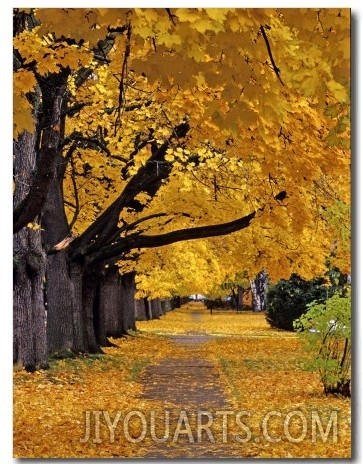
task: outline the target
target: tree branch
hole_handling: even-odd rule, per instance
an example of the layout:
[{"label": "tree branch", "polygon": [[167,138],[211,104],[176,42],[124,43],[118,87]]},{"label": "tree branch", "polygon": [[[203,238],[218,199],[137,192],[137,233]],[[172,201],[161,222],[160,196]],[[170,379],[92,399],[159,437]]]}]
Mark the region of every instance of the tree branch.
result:
[{"label": "tree branch", "polygon": [[[66,83],[67,73],[60,72],[58,75],[51,76],[48,80],[44,79],[39,83],[42,93],[42,101],[43,116],[39,125],[43,128],[41,136],[41,144],[37,156],[37,162],[32,181],[32,185],[28,194],[14,209],[13,214],[13,232],[15,233],[19,231],[35,218],[40,212],[45,202],[48,190],[53,177],[55,168],[56,154],[59,149],[62,129],[61,115],[65,105],[67,97],[66,90]],[[16,144],[14,149],[17,149]]]},{"label": "tree branch", "polygon": [[77,221],[80,210],[80,206],[78,192],[76,180],[75,178],[76,174],[76,170],[74,161],[72,155],[70,156],[71,174],[71,181],[73,188],[74,192],[75,204],[75,210],[73,214],[73,217],[69,224],[70,231],[72,228],[76,221]]},{"label": "tree branch", "polygon": [[154,196],[162,184],[163,179],[165,179],[169,176],[172,166],[170,163],[162,164],[158,170],[152,170],[153,161],[164,161],[166,152],[171,142],[175,137],[179,138],[185,136],[190,128],[189,123],[182,123],[175,127],[172,135],[159,148],[149,159],[151,163],[147,163],[139,168],[138,172],[132,177],[118,198],[90,225],[87,230],[70,245],[70,255],[72,259],[86,254],[101,248],[116,232],[119,215],[122,209],[128,207],[132,207],[138,209],[139,205],[135,198],[140,192],[145,192],[152,197]]},{"label": "tree branch", "polygon": [[234,221],[220,224],[198,227],[187,229],[182,229],[167,233],[154,236],[142,235],[133,235],[126,237],[114,244],[103,247],[89,256],[89,263],[94,264],[101,261],[109,259],[116,258],[120,255],[133,249],[158,247],[181,241],[225,235],[247,228],[256,215],[256,211]]},{"label": "tree branch", "polygon": [[177,16],[173,14],[172,13],[170,8],[166,8],[167,13],[170,20],[174,27],[176,24],[174,18],[177,18]]},{"label": "tree branch", "polygon": [[167,216],[167,213],[156,213],[145,217],[140,218],[137,220],[129,224],[126,223],[116,231],[116,232],[107,242],[107,244],[112,244],[112,242],[119,242],[120,240],[120,234],[127,231],[132,229],[136,226],[141,223],[155,218]]},{"label": "tree branch", "polygon": [[119,89],[119,98],[117,111],[117,115],[115,123],[115,136],[116,134],[117,126],[120,125],[121,119],[121,112],[125,102],[124,100],[125,92],[125,85],[124,80],[127,74],[128,62],[131,50],[131,39],[132,27],[130,21],[127,27],[126,46],[122,66],[120,82]]},{"label": "tree branch", "polygon": [[261,24],[260,29],[260,30],[264,39],[267,49],[270,59],[273,69],[279,80],[282,85],[284,86],[284,84],[280,76],[280,70],[276,65],[273,57],[272,52],[268,38],[265,31],[265,27],[267,28],[268,26],[262,26]]}]

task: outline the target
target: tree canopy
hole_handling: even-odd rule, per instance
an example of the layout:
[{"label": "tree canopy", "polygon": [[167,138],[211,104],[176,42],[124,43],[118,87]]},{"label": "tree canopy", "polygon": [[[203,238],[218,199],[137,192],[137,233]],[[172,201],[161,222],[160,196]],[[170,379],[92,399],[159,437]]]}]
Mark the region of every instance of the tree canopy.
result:
[{"label": "tree canopy", "polygon": [[[349,273],[350,136],[350,9],[249,9],[197,8],[123,9],[39,8],[14,10],[14,139],[25,131],[37,134],[38,153],[33,186],[25,200],[14,209],[15,231],[27,225],[36,229],[35,218],[43,208],[51,171],[62,168],[64,208],[73,237],[68,248],[70,257],[84,257],[89,263],[118,264],[122,270],[137,269],[140,292],[163,295],[180,290],[180,280],[191,281],[182,291],[207,288],[243,270],[253,274],[265,268],[272,279],[287,278],[293,271],[308,278],[322,274],[328,255]],[[45,101],[56,87],[58,116],[42,114]],[[157,248],[177,241],[203,237],[202,241]],[[61,151],[62,164],[51,153]]]}]

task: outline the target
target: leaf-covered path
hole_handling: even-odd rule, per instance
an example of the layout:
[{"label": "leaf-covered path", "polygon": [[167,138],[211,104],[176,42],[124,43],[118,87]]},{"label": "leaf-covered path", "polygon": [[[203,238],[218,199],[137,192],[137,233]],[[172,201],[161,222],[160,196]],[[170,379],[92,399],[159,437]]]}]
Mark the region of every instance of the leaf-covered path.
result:
[{"label": "leaf-covered path", "polygon": [[238,314],[232,311],[217,311],[212,315],[201,305],[191,304],[166,314],[159,320],[138,322],[138,332],[118,340],[113,339],[114,347],[104,348],[105,354],[53,359],[50,370],[31,373],[17,368],[14,373],[14,456],[20,458],[182,458],[346,458],[350,457],[350,399],[325,396],[318,375],[304,370],[302,362],[303,352],[296,334],[270,329],[263,314],[246,313]]},{"label": "leaf-covered path", "polygon": [[[217,311],[212,316],[201,303],[191,303],[176,312],[173,326],[169,326],[166,320],[154,321],[150,324],[150,331],[164,336],[173,342],[170,353],[145,369],[141,377],[142,387],[142,398],[165,405],[158,417],[159,432],[157,436],[163,439],[153,443],[143,458],[194,458],[325,457],[349,456],[349,402],[336,398],[328,398],[322,395],[316,376],[303,370],[299,343],[294,333],[273,330],[267,325],[263,314],[237,314],[231,311]],[[329,421],[333,416],[333,403],[339,412],[339,438],[314,436],[308,437],[306,432],[312,430],[311,414],[317,414],[321,420],[322,432],[329,432]],[[289,417],[303,419],[303,433],[299,435],[301,425],[295,420],[292,429],[297,437],[290,433]],[[284,418],[279,425],[275,417]],[[146,329],[148,323],[143,323],[141,328]]]},{"label": "leaf-covered path", "polygon": [[[203,358],[203,354],[198,349],[200,345],[212,339],[212,337],[195,334],[169,337],[179,346],[181,357],[170,357],[159,360],[158,364],[147,367],[142,377],[143,387],[143,397],[148,400],[164,401],[176,406],[170,409],[169,436],[165,442],[156,443],[145,458],[162,458],[173,457],[186,458],[231,457],[230,448],[223,443],[217,443],[212,432],[203,431],[200,426],[203,418],[203,424],[207,424],[210,417],[216,419],[216,410],[221,417],[221,411],[231,410],[231,405],[221,385],[220,373],[218,368],[214,363]],[[191,423],[192,419],[197,428],[193,430]],[[199,431],[198,430],[198,413],[200,418]],[[195,319],[193,312],[190,317]]]}]

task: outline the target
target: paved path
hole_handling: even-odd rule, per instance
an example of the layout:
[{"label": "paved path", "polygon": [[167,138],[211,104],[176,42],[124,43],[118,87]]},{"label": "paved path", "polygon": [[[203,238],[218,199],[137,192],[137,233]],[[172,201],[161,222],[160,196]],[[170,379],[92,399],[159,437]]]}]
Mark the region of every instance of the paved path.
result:
[{"label": "paved path", "polygon": [[213,363],[198,356],[198,352],[197,347],[202,343],[210,340],[214,337],[195,335],[189,335],[187,336],[171,336],[170,338],[182,348],[186,355],[185,357],[169,358],[161,359],[157,365],[150,366],[146,369],[142,378],[144,385],[144,396],[151,400],[159,400],[172,403],[187,409],[218,408],[228,408],[228,403],[224,393],[219,383],[219,374],[216,367]]},{"label": "paved path", "polygon": [[[164,411],[161,411],[160,418],[163,425],[161,436],[164,436],[165,428],[165,410],[169,411],[170,416],[169,423],[170,427],[168,439],[163,443],[154,443],[145,458],[217,458],[239,457],[231,453],[230,443],[223,443],[222,436],[222,428],[223,414],[216,414],[216,411],[227,411],[232,409],[222,388],[218,368],[214,363],[203,358],[202,354],[198,355],[198,347],[215,337],[202,335],[197,331],[184,336],[169,336],[180,347],[179,356],[161,359],[158,364],[150,366],[145,370],[142,376],[143,390],[143,397],[148,400],[154,400],[165,404]],[[209,420],[220,425],[214,430],[212,424],[209,433],[199,424],[207,424]],[[236,448],[236,442],[232,447]],[[195,318],[195,314],[190,316]]]}]

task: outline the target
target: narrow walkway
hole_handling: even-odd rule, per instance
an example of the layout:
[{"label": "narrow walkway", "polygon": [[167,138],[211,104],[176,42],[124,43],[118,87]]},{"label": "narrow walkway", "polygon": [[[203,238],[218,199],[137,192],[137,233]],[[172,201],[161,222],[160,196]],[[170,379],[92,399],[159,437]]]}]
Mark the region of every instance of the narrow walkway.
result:
[{"label": "narrow walkway", "polygon": [[[158,413],[163,426],[157,436],[162,437],[167,436],[164,442],[154,442],[152,447],[144,458],[221,458],[236,457],[236,442],[231,447],[235,449],[232,455],[229,440],[223,438],[223,413],[232,409],[222,388],[218,367],[212,362],[203,358],[202,353],[198,353],[198,347],[215,337],[202,335],[196,330],[194,335],[187,335],[169,336],[178,345],[180,357],[162,358],[157,365],[149,366],[144,372],[141,379],[144,389],[143,398],[161,403],[165,405],[164,409]],[[169,429],[167,435],[165,423],[166,419],[165,414],[169,414]]]},{"label": "narrow walkway", "polygon": [[187,336],[170,336],[171,339],[180,346],[181,350],[185,351],[186,357],[170,358],[163,359],[156,365],[149,366],[145,371],[142,378],[144,385],[144,396],[149,399],[173,403],[186,409],[227,408],[228,404],[227,400],[223,391],[218,383],[219,379],[219,375],[215,365],[211,362],[198,356],[198,345],[213,338],[214,337],[189,335]]}]

